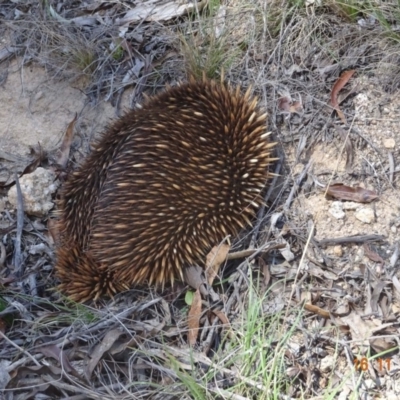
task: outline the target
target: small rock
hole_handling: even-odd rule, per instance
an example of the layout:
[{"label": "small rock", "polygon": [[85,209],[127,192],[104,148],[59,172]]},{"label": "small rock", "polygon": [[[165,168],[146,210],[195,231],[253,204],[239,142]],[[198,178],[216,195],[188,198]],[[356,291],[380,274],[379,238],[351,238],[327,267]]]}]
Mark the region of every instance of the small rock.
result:
[{"label": "small rock", "polygon": [[298,165],[297,163],[293,169],[293,175],[295,176],[299,175],[303,172],[304,168],[304,165],[300,163],[298,163]]},{"label": "small rock", "polygon": [[320,369],[323,372],[330,372],[335,366],[335,359],[333,356],[329,355],[328,355],[321,360]]},{"label": "small rock", "polygon": [[384,147],[388,149],[394,149],[396,144],[395,140],[392,138],[388,138],[390,139],[385,139],[383,142]]},{"label": "small rock", "polygon": [[360,204],[355,202],[349,201],[347,201],[343,203],[343,209],[346,210],[355,210],[359,208],[360,206]]},{"label": "small rock", "polygon": [[359,209],[355,214],[355,218],[364,223],[371,224],[375,219],[374,211],[371,208],[366,207]]},{"label": "small rock", "polygon": [[344,211],[343,210],[343,203],[339,201],[335,201],[333,202],[332,202],[331,206],[328,211],[334,218],[339,219],[343,219],[345,216],[346,215]]},{"label": "small rock", "polygon": [[[26,174],[19,179],[22,194],[24,202],[24,211],[28,214],[42,216],[48,213],[53,206],[52,195],[57,189],[59,183],[56,179],[55,174],[51,171],[40,167],[30,174]],[[16,210],[18,204],[16,187],[15,185],[8,191],[8,200]]]},{"label": "small rock", "polygon": [[338,245],[336,246],[334,246],[333,251],[334,255],[338,257],[341,257],[343,255],[343,251],[342,246]]},{"label": "small rock", "polygon": [[392,233],[395,233],[393,234],[397,233],[397,229],[396,226],[392,225],[390,229]]},{"label": "small rock", "polygon": [[43,97],[43,93],[44,92],[41,91],[37,92],[34,98],[34,100],[39,100]]}]

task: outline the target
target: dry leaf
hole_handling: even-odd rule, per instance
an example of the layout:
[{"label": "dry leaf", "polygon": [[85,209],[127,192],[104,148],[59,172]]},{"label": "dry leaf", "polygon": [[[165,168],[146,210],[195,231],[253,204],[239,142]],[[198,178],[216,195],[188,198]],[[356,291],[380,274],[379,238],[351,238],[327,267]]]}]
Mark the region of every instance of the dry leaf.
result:
[{"label": "dry leaf", "polygon": [[304,308],[308,311],[312,312],[324,318],[330,318],[330,314],[329,312],[311,304],[307,303],[304,306]]},{"label": "dry leaf", "polygon": [[331,91],[330,104],[336,111],[338,115],[344,124],[348,124],[347,123],[346,119],[342,111],[340,110],[338,100],[338,95],[340,91],[347,83],[355,72],[355,70],[349,70],[344,72],[343,72],[341,76],[339,78],[335,83]]},{"label": "dry leaf", "polygon": [[364,243],[364,248],[365,254],[370,260],[375,262],[384,263],[384,260],[375,252],[369,247],[367,243]]},{"label": "dry leaf", "polygon": [[122,331],[118,329],[113,329],[106,334],[101,343],[96,346],[93,352],[90,356],[89,361],[85,369],[85,375],[89,382],[93,372],[98,363],[106,352],[111,348],[121,335]]},{"label": "dry leaf", "polygon": [[339,183],[331,185],[327,188],[326,194],[331,196],[340,200],[347,200],[362,203],[368,203],[378,198],[378,194],[374,191],[358,187],[353,188]]},{"label": "dry leaf", "polygon": [[71,364],[65,352],[55,345],[45,345],[47,346],[38,347],[37,352],[41,353],[47,357],[50,357],[58,361],[63,368],[67,373],[73,373],[78,376],[77,372]]},{"label": "dry leaf", "polygon": [[290,108],[291,100],[287,97],[280,97],[278,101],[278,106],[279,110],[287,112],[290,112]]},{"label": "dry leaf", "polygon": [[190,346],[194,346],[197,340],[198,334],[199,333],[200,319],[202,311],[202,303],[200,291],[201,290],[197,289],[194,295],[192,304],[188,314],[188,326],[189,330],[188,335],[188,341]]},{"label": "dry leaf", "polygon": [[208,254],[206,258],[206,274],[209,285],[213,285],[212,284],[215,278],[218,274],[221,264],[225,262],[228,253],[230,248],[230,246],[226,244],[222,244],[214,247]]},{"label": "dry leaf", "polygon": [[59,153],[56,159],[56,163],[62,167],[65,168],[66,165],[69,157],[70,148],[72,143],[73,138],[74,128],[77,118],[77,115],[76,113],[74,119],[70,122],[67,128],[66,132],[59,150]]},{"label": "dry leaf", "polygon": [[213,313],[219,318],[223,325],[228,325],[230,328],[230,324],[228,319],[225,314],[221,311],[217,310],[212,310]]}]

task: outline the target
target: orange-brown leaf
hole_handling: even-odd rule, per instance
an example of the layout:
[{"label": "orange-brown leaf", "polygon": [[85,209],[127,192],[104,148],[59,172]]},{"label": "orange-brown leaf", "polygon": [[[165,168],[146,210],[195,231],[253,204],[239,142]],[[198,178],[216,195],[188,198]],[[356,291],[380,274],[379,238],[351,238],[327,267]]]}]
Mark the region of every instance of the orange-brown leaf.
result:
[{"label": "orange-brown leaf", "polygon": [[212,311],[219,319],[222,323],[223,325],[227,325],[230,326],[229,320],[228,319],[226,315],[222,311],[216,310],[212,310]]},{"label": "orange-brown leaf", "polygon": [[206,259],[206,275],[208,283],[211,285],[218,274],[221,264],[225,261],[230,248],[230,246],[226,244],[222,244],[218,246],[214,246],[207,256]]},{"label": "orange-brown leaf", "polygon": [[331,106],[337,111],[338,115],[344,124],[348,124],[347,123],[346,119],[343,113],[340,109],[338,101],[338,94],[347,83],[355,72],[355,70],[349,70],[344,72],[343,72],[334,85],[331,92],[330,101]]},{"label": "orange-brown leaf", "polygon": [[189,330],[188,335],[188,341],[190,346],[194,346],[197,340],[198,334],[199,333],[200,319],[202,311],[202,303],[200,291],[201,290],[197,289],[194,295],[192,304],[188,314],[188,326]]},{"label": "orange-brown leaf", "polygon": [[312,312],[324,318],[328,318],[330,317],[330,313],[327,311],[321,308],[308,303],[307,302],[304,306],[304,308],[308,311]]},{"label": "orange-brown leaf", "polygon": [[366,255],[371,261],[378,262],[383,264],[384,262],[384,261],[381,256],[370,248],[367,243],[364,243],[364,250]]},{"label": "orange-brown leaf", "polygon": [[339,183],[335,184],[329,186],[326,193],[331,196],[340,200],[347,200],[362,203],[367,203],[371,202],[377,198],[378,198],[378,194],[374,191],[366,189],[359,187],[354,187],[356,188],[350,187]]},{"label": "orange-brown leaf", "polygon": [[59,151],[60,152],[58,157],[57,158],[57,163],[64,168],[65,168],[66,165],[68,160],[70,149],[72,142],[73,138],[74,128],[77,118],[77,114],[75,114],[75,116],[73,120],[69,123]]}]

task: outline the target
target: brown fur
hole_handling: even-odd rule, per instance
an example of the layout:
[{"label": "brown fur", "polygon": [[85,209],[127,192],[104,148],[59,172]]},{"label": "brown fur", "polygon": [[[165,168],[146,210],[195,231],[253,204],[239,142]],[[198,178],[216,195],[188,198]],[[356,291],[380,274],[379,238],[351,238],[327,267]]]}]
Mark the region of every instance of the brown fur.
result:
[{"label": "brown fur", "polygon": [[205,254],[228,234],[235,234],[249,222],[262,199],[260,193],[268,177],[268,167],[271,161],[270,151],[273,144],[268,141],[266,130],[266,116],[259,112],[256,99],[250,98],[249,91],[244,95],[228,86],[203,79],[173,87],[146,101],[141,109],[129,112],[108,128],[80,167],[69,178],[61,191],[59,227],[61,232],[61,239],[57,250],[56,273],[61,282],[59,289],[77,301],[86,301],[104,295],[111,295],[137,284],[163,285],[178,278],[182,279],[184,266],[203,261]]}]

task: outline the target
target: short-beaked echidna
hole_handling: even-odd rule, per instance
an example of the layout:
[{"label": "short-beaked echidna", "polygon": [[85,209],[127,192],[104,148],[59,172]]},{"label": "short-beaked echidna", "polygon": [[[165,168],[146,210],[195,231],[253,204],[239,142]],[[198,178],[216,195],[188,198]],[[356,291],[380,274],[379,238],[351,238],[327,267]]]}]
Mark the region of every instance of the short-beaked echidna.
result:
[{"label": "short-beaked echidna", "polygon": [[235,89],[203,78],[168,88],[163,92],[147,100],[140,109],[130,111],[108,128],[79,168],[69,176],[61,191],[59,205],[59,220],[60,240],[56,252],[56,273],[61,282],[59,289],[75,301],[95,300],[102,295],[111,295],[137,284],[163,285],[183,276],[183,267],[202,261],[211,247],[218,244],[228,235],[235,234],[249,223],[262,199],[260,194],[269,176],[268,167],[271,162],[271,144],[266,129],[266,115],[261,113],[249,90],[243,95],[239,87]]}]

